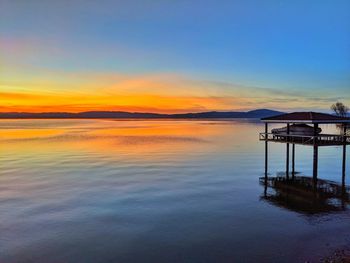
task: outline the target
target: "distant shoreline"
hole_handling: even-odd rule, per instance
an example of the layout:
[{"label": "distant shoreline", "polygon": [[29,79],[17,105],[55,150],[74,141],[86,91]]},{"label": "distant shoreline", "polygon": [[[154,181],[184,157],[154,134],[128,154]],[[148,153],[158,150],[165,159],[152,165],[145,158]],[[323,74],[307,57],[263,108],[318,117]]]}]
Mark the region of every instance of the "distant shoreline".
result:
[{"label": "distant shoreline", "polygon": [[159,121],[165,121],[169,120],[176,121],[202,121],[206,120],[210,121],[220,121],[239,120],[243,120],[260,121],[261,118],[203,118],[170,118],[172,117],[166,118],[62,118],[56,117],[58,118],[0,118],[0,122],[2,120],[112,120],[129,121],[133,120],[134,121],[152,121],[150,120]]},{"label": "distant shoreline", "polygon": [[266,109],[259,109],[251,111],[243,112],[236,112],[232,111],[228,112],[219,112],[215,111],[207,112],[194,113],[172,114],[146,113],[131,112],[113,111],[94,111],[75,113],[59,112],[37,113],[18,112],[14,112],[0,113],[0,119],[254,119],[267,117],[284,113],[278,111]]}]

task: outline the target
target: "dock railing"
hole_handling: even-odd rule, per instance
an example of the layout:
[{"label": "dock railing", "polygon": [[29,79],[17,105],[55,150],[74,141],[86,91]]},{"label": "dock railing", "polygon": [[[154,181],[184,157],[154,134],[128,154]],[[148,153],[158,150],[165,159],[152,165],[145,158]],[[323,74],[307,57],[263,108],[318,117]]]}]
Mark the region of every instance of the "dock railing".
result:
[{"label": "dock railing", "polygon": [[320,134],[315,136],[309,135],[284,134],[280,133],[279,134],[271,133],[265,133],[263,132],[259,134],[259,140],[262,141],[269,141],[285,143],[291,143],[309,145],[314,145],[315,143],[320,146],[325,145],[341,145],[345,143],[346,144],[350,144],[350,136],[348,135],[325,134]]}]

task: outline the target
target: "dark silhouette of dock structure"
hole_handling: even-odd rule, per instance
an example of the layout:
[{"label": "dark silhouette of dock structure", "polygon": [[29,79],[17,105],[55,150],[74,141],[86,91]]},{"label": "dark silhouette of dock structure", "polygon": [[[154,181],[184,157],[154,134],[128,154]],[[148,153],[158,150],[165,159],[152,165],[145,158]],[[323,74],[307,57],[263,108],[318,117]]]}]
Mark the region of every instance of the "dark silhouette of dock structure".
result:
[{"label": "dark silhouette of dock structure", "polygon": [[313,178],[304,176],[295,176],[292,181],[283,176],[278,176],[276,177],[270,177],[266,179],[264,177],[260,178],[260,184],[264,186],[264,191],[260,198],[262,200],[279,207],[308,216],[317,216],[326,214],[342,212],[348,209],[350,202],[350,187],[347,187],[328,180],[324,180],[318,179],[316,184],[314,183]]},{"label": "dark silhouette of dock structure", "polygon": [[[350,137],[347,133],[347,127],[350,123],[350,118],[321,113],[311,112],[295,112],[261,119],[265,124],[265,132],[259,134],[260,141],[265,141],[265,178],[267,181],[268,171],[268,142],[285,143],[286,145],[286,179],[289,179],[289,173],[290,169],[289,165],[290,161],[290,143],[292,147],[292,178],[295,178],[295,146],[297,145],[309,146],[313,147],[313,180],[317,182],[318,168],[318,148],[325,146],[337,146],[341,145],[343,150],[342,167],[342,183],[345,184],[346,162],[346,146],[350,144]],[[341,128],[340,134],[325,134],[319,133],[319,124],[334,124]],[[306,133],[295,131],[291,132],[292,125],[302,125],[310,125],[313,127],[313,131]],[[269,132],[269,123],[277,123],[286,124],[286,127],[279,132]]]}]

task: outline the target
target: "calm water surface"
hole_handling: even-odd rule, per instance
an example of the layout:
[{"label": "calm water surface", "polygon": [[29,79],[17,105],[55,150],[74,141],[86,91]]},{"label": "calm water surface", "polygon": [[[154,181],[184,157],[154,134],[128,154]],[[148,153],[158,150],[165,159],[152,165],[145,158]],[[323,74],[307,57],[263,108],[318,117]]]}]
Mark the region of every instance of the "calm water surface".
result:
[{"label": "calm water surface", "polygon": [[[335,248],[350,244],[350,215],[346,205],[342,211],[310,214],[300,212],[292,207],[277,205],[264,199],[264,186],[258,183],[264,169],[264,144],[258,141],[258,132],[263,130],[262,124],[251,121],[241,121],[105,120],[0,120],[0,262],[306,262],[328,254]],[[341,147],[320,148],[319,177],[339,182],[341,178]],[[272,176],[284,170],[285,144],[270,144],[270,172]],[[296,171],[308,176],[312,174],[311,148],[296,146]]]}]

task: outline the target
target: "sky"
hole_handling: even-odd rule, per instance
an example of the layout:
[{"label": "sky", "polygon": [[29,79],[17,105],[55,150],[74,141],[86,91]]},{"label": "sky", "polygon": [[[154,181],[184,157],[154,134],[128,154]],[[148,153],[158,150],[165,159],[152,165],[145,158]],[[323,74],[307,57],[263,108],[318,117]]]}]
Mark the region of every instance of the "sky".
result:
[{"label": "sky", "polygon": [[246,110],[265,108],[287,111],[303,110],[328,111],[331,104],[339,100],[350,106],[350,1],[346,0],[283,0],[233,0],[229,1],[141,0],[115,1],[103,0],[62,0],[58,1],[36,0],[0,0],[0,112],[77,112],[95,110],[121,110],[125,111],[170,113],[212,111]]}]

